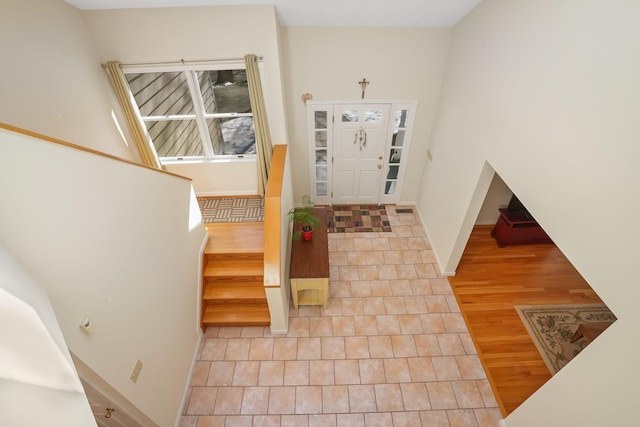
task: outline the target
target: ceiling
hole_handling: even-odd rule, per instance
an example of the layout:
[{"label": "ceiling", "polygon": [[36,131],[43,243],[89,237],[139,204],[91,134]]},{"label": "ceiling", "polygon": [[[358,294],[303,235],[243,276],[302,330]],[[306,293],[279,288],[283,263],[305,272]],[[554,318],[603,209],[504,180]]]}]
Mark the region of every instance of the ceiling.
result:
[{"label": "ceiling", "polygon": [[281,24],[285,26],[371,26],[402,27],[453,26],[482,0],[64,0],[79,9],[111,9],[169,7],[274,4],[276,8]]}]

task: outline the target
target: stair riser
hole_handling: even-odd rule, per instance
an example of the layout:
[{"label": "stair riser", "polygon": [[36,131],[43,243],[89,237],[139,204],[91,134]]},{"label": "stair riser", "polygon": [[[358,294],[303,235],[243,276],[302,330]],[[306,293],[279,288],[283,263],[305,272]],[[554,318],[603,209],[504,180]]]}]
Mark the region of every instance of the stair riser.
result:
[{"label": "stair riser", "polygon": [[270,326],[270,317],[268,307],[259,307],[251,308],[244,306],[239,306],[235,305],[230,311],[222,311],[222,307],[212,306],[207,306],[203,316],[203,327],[212,326],[219,326],[223,327],[234,326]]},{"label": "stair riser", "polygon": [[203,322],[203,328],[205,329],[208,327],[241,327],[264,326],[270,326],[270,320],[256,321],[233,321],[229,321],[211,322]]},{"label": "stair riser", "polygon": [[243,266],[230,266],[226,267],[222,266],[215,267],[210,264],[208,264],[203,272],[203,276],[208,277],[263,277],[264,274],[263,269],[258,269],[253,266],[241,267]]},{"label": "stair riser", "polygon": [[211,300],[209,301],[232,299],[241,300],[266,300],[266,293],[264,287],[260,286],[217,286],[209,284],[206,288],[203,296],[205,300]]},{"label": "stair riser", "polygon": [[205,310],[208,309],[221,312],[232,312],[236,313],[237,309],[229,309],[228,306],[232,304],[236,306],[240,305],[244,307],[242,311],[259,311],[263,309],[268,311],[268,305],[266,300],[258,300],[260,299],[252,300],[239,300],[230,299],[226,300],[205,300]]}]

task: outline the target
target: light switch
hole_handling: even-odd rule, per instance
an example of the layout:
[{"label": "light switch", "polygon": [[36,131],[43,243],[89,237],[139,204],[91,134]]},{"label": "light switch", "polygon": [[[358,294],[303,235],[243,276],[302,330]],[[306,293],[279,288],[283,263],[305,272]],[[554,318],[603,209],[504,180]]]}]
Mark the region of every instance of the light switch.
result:
[{"label": "light switch", "polygon": [[140,374],[143,364],[140,360],[137,360],[132,372],[130,376],[130,380],[135,383],[136,383]]}]

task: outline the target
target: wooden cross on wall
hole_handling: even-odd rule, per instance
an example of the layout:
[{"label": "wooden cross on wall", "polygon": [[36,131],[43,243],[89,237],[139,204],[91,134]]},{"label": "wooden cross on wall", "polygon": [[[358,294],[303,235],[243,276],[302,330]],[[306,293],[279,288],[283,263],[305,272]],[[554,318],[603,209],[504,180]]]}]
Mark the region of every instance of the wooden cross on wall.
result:
[{"label": "wooden cross on wall", "polygon": [[361,98],[364,99],[366,87],[370,82],[366,81],[367,80],[363,77],[362,81],[358,82],[361,86],[362,90],[362,94]]}]

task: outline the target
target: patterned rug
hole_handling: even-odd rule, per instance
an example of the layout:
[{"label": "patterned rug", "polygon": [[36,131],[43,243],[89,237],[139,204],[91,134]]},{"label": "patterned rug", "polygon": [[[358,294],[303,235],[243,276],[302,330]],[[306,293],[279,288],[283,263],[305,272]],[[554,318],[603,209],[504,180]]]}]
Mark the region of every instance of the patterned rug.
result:
[{"label": "patterned rug", "polygon": [[587,341],[582,337],[571,343],[572,339],[580,323],[597,322],[608,322],[613,323],[616,319],[612,312],[603,304],[568,304],[564,305],[543,305],[515,306],[516,310],[550,371],[554,375],[588,345]]},{"label": "patterned rug", "polygon": [[374,205],[334,205],[327,207],[328,232],[338,233],[359,232],[392,232],[391,228],[386,210],[384,206]]},{"label": "patterned rug", "polygon": [[260,197],[234,198],[202,198],[198,198],[198,202],[204,223],[249,222],[262,222],[264,219],[264,199]]}]

